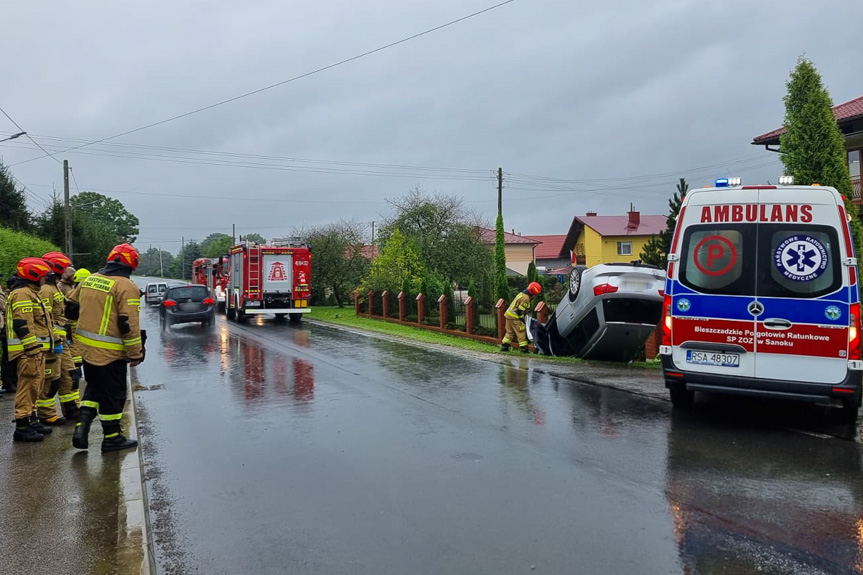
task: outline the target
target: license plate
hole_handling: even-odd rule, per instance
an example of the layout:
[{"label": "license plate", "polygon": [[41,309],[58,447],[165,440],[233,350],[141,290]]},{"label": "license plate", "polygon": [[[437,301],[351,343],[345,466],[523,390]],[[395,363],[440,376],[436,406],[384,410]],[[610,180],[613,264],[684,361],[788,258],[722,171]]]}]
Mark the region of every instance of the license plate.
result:
[{"label": "license plate", "polygon": [[695,364],[706,365],[730,367],[739,367],[739,354],[723,353],[687,350],[687,362]]},{"label": "license plate", "polygon": [[246,300],[245,305],[247,307],[259,307],[261,306],[261,302],[256,300]]},{"label": "license plate", "polygon": [[648,282],[644,282],[628,280],[621,283],[621,287],[633,291],[644,291],[650,288],[651,284]]}]

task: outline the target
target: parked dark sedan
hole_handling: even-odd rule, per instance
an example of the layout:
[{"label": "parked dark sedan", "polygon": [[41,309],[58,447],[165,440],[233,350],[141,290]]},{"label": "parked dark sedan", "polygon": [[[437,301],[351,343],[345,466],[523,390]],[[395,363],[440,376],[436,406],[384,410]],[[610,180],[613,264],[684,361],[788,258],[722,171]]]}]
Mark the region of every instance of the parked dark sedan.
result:
[{"label": "parked dark sedan", "polygon": [[164,328],[177,323],[200,322],[206,326],[213,324],[215,316],[214,300],[210,295],[207,288],[201,285],[187,285],[168,289],[160,306],[160,319]]}]

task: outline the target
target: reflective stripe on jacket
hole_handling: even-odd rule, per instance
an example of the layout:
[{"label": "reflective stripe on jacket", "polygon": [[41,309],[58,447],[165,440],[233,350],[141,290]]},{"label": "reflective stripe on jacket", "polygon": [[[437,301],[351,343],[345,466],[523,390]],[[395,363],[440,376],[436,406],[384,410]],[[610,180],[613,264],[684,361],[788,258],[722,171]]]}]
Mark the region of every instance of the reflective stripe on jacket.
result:
[{"label": "reflective stripe on jacket", "polygon": [[48,351],[52,346],[51,332],[53,325],[50,315],[46,310],[38,291],[32,284],[11,291],[7,301],[7,320],[6,324],[7,346],[10,362],[23,355],[41,349]]},{"label": "reflective stripe on jacket", "polygon": [[530,296],[524,292],[520,292],[514,299],[505,313],[505,317],[511,319],[521,319],[526,311],[530,308]]},{"label": "reflective stripe on jacket", "polygon": [[85,279],[80,286],[69,294],[68,299],[79,304],[79,315],[75,329],[75,339],[80,346],[83,358],[89,364],[102,366],[118,360],[139,360],[143,355],[139,320],[140,306],[140,291],[131,279],[121,276],[107,276],[97,272]]}]

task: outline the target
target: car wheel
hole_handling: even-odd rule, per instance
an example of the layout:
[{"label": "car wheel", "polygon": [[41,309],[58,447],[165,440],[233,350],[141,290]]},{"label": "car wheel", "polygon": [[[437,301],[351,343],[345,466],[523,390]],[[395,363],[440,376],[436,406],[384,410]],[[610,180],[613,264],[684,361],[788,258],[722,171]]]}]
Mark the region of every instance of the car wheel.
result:
[{"label": "car wheel", "polygon": [[693,406],[695,393],[689,390],[685,390],[685,385],[681,384],[669,390],[671,401],[674,407],[680,409],[688,409]]},{"label": "car wheel", "polygon": [[580,290],[581,284],[581,277],[584,269],[576,267],[571,270],[569,278],[568,298],[570,302],[574,302],[576,299]]}]

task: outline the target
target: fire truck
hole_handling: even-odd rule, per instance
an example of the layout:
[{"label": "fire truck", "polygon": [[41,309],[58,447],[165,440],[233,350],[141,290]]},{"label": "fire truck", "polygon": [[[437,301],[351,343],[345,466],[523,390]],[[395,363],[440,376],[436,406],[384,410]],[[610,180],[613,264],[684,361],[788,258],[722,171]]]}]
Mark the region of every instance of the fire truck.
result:
[{"label": "fire truck", "polygon": [[207,286],[212,297],[217,301],[217,305],[220,312],[224,312],[226,299],[225,294],[226,279],[223,272],[225,257],[221,258],[200,258],[195,260],[192,264],[192,283]]},{"label": "fire truck", "polygon": [[310,313],[309,302],[311,294],[311,251],[304,239],[295,237],[275,240],[269,245],[260,245],[248,242],[241,243],[230,249],[225,268],[226,286],[226,313],[229,320],[244,321],[251,315],[262,314],[274,314],[278,320],[289,317],[292,322],[300,321],[303,314]]}]

